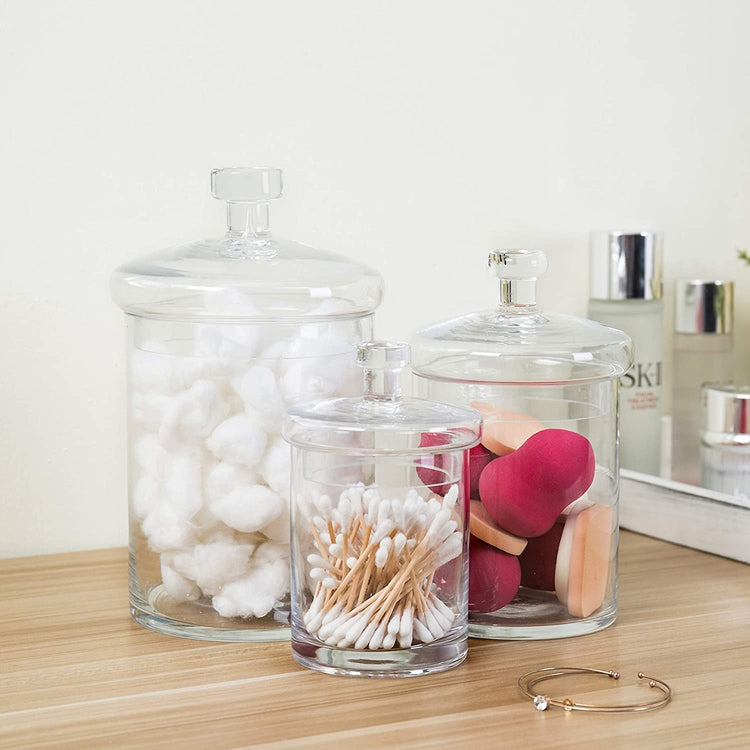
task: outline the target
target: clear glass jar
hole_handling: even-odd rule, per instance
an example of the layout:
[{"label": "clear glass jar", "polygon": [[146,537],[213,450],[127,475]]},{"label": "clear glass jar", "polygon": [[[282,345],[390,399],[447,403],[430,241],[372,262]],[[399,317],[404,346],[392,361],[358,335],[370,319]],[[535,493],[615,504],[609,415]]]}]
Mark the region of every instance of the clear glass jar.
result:
[{"label": "clear glass jar", "polygon": [[501,303],[495,310],[472,313],[419,330],[413,338],[415,389],[418,396],[477,408],[484,416],[482,443],[470,453],[471,534],[469,635],[488,638],[548,638],[572,636],[598,630],[614,622],[616,612],[617,505],[619,488],[618,441],[618,379],[632,363],[631,340],[624,333],[588,320],[542,311],[536,303],[535,281],[548,268],[545,254],[522,249],[490,253],[489,264],[501,281]]},{"label": "clear glass jar", "polygon": [[372,342],[359,346],[357,361],[364,371],[364,395],[358,398],[339,398],[290,408],[283,433],[292,446],[292,647],[294,658],[305,666],[331,674],[378,676],[409,676],[445,670],[459,664],[467,654],[467,573],[468,503],[466,476],[468,449],[478,443],[482,416],[474,410],[402,397],[400,375],[409,362],[409,345]]},{"label": "clear glass jar", "polygon": [[702,402],[702,422],[700,451],[701,483],[703,487],[728,494],[738,499],[747,501],[750,497],[750,385],[741,386],[730,383],[704,383],[701,390]]},{"label": "clear glass jar", "polygon": [[228,230],[225,237],[182,245],[123,265],[112,274],[112,296],[126,313],[129,332],[129,382],[130,605],[135,621],[160,632],[194,638],[230,641],[272,640],[289,638],[289,448],[280,436],[283,415],[289,404],[359,391],[356,368],[351,365],[356,343],[372,336],[372,315],[381,298],[382,282],[377,272],[348,259],[271,236],[268,229],[268,202],[281,196],[281,171],[274,168],[218,169],[212,173],[212,195],[227,202]]}]

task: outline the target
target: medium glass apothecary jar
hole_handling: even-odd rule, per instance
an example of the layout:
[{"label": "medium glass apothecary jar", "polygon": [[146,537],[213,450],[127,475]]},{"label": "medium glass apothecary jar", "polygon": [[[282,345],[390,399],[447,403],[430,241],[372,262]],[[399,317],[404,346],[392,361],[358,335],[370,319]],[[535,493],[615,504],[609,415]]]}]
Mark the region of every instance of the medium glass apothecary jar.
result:
[{"label": "medium glass apothecary jar", "polygon": [[300,402],[358,392],[358,377],[353,361],[356,344],[372,335],[372,315],[382,296],[382,280],[374,270],[346,258],[271,236],[268,226],[268,202],[281,196],[281,172],[277,168],[219,169],[212,173],[212,195],[227,202],[228,231],[223,237],[186,244],[127,263],[113,272],[112,296],[128,316],[130,610],[138,623],[164,633],[211,640],[246,641],[289,638],[289,448],[280,435],[285,408]]},{"label": "medium glass apothecary jar", "polygon": [[401,373],[409,361],[409,345],[371,342],[359,346],[357,360],[364,373],[364,396],[340,398],[289,408],[283,435],[292,444],[292,649],[294,658],[303,665],[326,673],[371,676],[411,676],[449,669],[465,659],[467,646],[467,570],[468,508],[467,483],[468,449],[478,443],[482,416],[475,410],[401,397]]},{"label": "medium glass apothecary jar", "polygon": [[548,268],[544,253],[526,250],[509,250],[490,253],[489,265],[500,280],[500,304],[493,310],[472,313],[418,330],[413,339],[414,392],[421,397],[474,407],[484,415],[482,443],[470,453],[471,539],[470,549],[469,635],[488,638],[548,638],[578,635],[607,627],[616,617],[618,518],[618,379],[631,365],[631,341],[624,333],[588,320],[546,312],[536,304],[536,280]]}]

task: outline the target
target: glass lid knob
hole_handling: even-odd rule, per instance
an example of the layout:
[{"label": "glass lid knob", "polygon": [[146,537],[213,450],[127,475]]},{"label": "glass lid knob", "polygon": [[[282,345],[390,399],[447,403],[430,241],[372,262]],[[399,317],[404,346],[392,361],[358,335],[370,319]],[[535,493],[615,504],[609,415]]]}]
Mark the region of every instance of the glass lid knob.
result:
[{"label": "glass lid knob", "polygon": [[359,344],[357,350],[357,364],[364,369],[364,382],[365,398],[395,400],[401,398],[401,370],[410,364],[410,345],[402,342],[395,343],[382,341],[372,341]]},{"label": "glass lid knob", "polygon": [[501,305],[518,306],[527,308],[536,306],[536,280],[545,273],[548,267],[548,262],[545,254],[540,251],[524,249],[508,249],[490,252],[488,260],[488,266],[501,281]]},{"label": "glass lid knob", "polygon": [[211,187],[213,197],[227,202],[227,222],[228,228],[226,239],[230,241],[230,252],[254,256],[273,255],[274,251],[269,247],[269,201],[280,197],[282,193],[282,173],[280,169],[265,167],[252,167],[248,168],[225,168],[211,170]]}]

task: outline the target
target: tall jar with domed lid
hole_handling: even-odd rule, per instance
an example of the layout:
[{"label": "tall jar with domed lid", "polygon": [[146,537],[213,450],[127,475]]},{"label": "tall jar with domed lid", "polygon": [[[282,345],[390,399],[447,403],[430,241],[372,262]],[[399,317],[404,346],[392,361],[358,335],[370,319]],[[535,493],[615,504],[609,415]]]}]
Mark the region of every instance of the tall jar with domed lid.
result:
[{"label": "tall jar with domed lid", "polygon": [[530,250],[506,250],[490,253],[489,266],[500,281],[500,302],[494,309],[468,314],[418,330],[412,340],[415,393],[421,397],[473,407],[485,416],[482,443],[470,452],[471,537],[470,546],[469,634],[476,637],[526,639],[567,637],[596,631],[614,623],[617,608],[618,482],[618,379],[632,364],[632,343],[625,333],[588,320],[546,311],[536,303],[536,281],[548,268],[545,254]]},{"label": "tall jar with domed lid", "polygon": [[114,272],[111,284],[114,300],[125,311],[128,329],[130,592],[131,613],[138,623],[158,631],[192,638],[232,641],[288,639],[290,454],[280,434],[283,414],[290,405],[358,392],[358,379],[353,361],[357,342],[371,338],[373,314],[382,297],[382,280],[376,271],[351,259],[271,236],[268,224],[269,202],[281,196],[281,170],[268,168],[215,169],[211,176],[213,197],[226,201],[228,230],[223,237],[185,244],[126,263]]}]

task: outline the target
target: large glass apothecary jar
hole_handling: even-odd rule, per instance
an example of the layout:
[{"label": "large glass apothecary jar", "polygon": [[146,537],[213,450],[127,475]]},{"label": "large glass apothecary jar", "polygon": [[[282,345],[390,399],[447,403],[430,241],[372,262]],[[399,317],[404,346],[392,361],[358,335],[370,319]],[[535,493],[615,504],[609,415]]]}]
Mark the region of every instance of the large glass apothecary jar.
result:
[{"label": "large glass apothecary jar", "polygon": [[357,360],[364,375],[364,393],[359,397],[331,399],[290,408],[283,433],[292,446],[292,654],[300,664],[327,673],[360,676],[411,676],[446,670],[462,662],[467,651],[468,450],[479,442],[482,415],[470,409],[401,396],[401,374],[409,362],[409,345],[370,341],[359,346]]},{"label": "large glass apothecary jar", "polygon": [[212,195],[227,202],[228,231],[223,237],[181,245],[122,265],[112,276],[112,296],[126,314],[129,333],[129,456],[130,600],[133,617],[144,626],[170,634],[211,640],[246,641],[289,638],[289,448],[279,434],[286,407],[300,402],[359,392],[359,380],[353,362],[356,343],[371,337],[373,313],[381,300],[382,280],[374,270],[344,257],[273,237],[268,228],[268,202],[281,196],[281,170],[266,168],[215,170],[212,174]]},{"label": "large glass apothecary jar", "polygon": [[470,550],[469,635],[488,638],[551,638],[578,635],[607,627],[616,618],[618,519],[618,378],[631,366],[631,341],[624,333],[591,321],[545,311],[536,304],[536,279],[547,270],[545,254],[527,250],[509,250],[490,253],[489,265],[500,280],[500,304],[492,310],[468,314],[418,330],[413,339],[414,392],[421,397],[474,407],[484,415],[483,442],[470,453],[471,539]]}]

